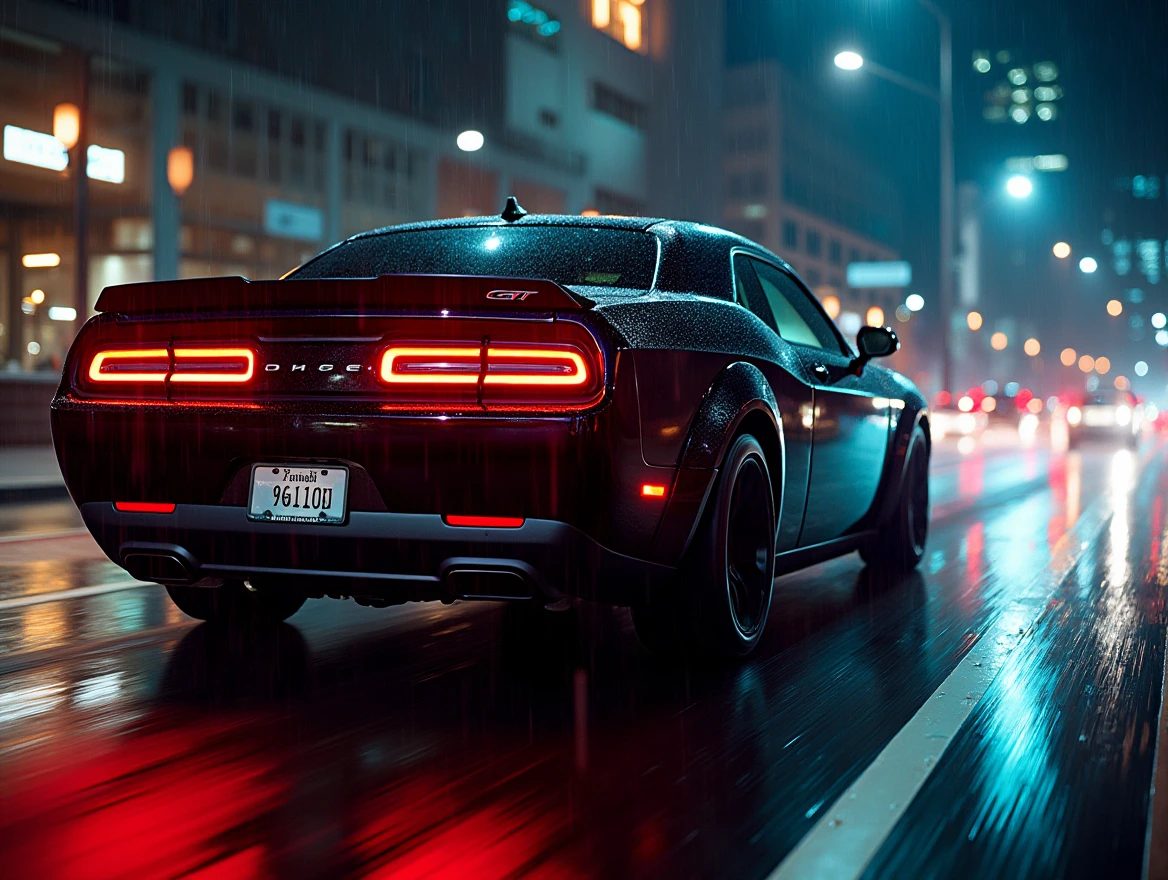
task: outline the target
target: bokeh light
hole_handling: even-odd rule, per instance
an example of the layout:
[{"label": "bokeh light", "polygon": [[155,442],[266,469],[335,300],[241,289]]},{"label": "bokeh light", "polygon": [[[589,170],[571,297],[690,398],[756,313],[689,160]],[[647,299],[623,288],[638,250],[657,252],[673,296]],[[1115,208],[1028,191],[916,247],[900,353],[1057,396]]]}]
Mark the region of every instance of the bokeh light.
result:
[{"label": "bokeh light", "polygon": [[883,309],[878,306],[872,306],[867,310],[866,317],[866,323],[870,326],[884,326],[885,317]]},{"label": "bokeh light", "polygon": [[1080,260],[1079,267],[1083,273],[1090,274],[1096,272],[1098,265],[1097,261],[1092,257],[1085,257]]},{"label": "bokeh light", "polygon": [[1060,241],[1053,246],[1053,253],[1056,258],[1065,259],[1071,255],[1071,248],[1068,243]]},{"label": "bokeh light", "polygon": [[971,331],[977,331],[983,326],[983,317],[978,311],[972,311],[967,314],[967,325]]},{"label": "bokeh light", "polygon": [[1147,363],[1141,360],[1136,363],[1134,367],[1134,371],[1139,378],[1147,375],[1149,368]]},{"label": "bokeh light", "polygon": [[1106,374],[1109,372],[1111,364],[1108,358],[1103,355],[1095,360],[1094,369],[1100,374]]},{"label": "bokeh light", "polygon": [[991,338],[991,347],[996,350],[1000,351],[1005,349],[1008,345],[1008,337],[1004,332],[998,331],[993,334]]},{"label": "bokeh light", "polygon": [[833,295],[829,295],[823,298],[822,303],[824,309],[830,318],[835,319],[839,316],[841,309],[840,299]]},{"label": "bokeh light", "polygon": [[1079,358],[1078,365],[1080,370],[1085,373],[1090,373],[1094,368],[1095,362],[1093,357],[1085,354]]},{"label": "bokeh light", "polygon": [[1123,303],[1117,299],[1113,299],[1107,302],[1106,309],[1108,314],[1114,317],[1120,315],[1123,310]]},{"label": "bokeh light", "polygon": [[1074,348],[1067,347],[1069,348],[1064,348],[1060,354],[1060,360],[1063,365],[1068,367],[1074,365],[1077,358],[1077,353]]},{"label": "bokeh light", "polygon": [[1028,338],[1024,344],[1024,352],[1029,356],[1033,357],[1038,355],[1041,350],[1041,346],[1039,342],[1036,338]]}]

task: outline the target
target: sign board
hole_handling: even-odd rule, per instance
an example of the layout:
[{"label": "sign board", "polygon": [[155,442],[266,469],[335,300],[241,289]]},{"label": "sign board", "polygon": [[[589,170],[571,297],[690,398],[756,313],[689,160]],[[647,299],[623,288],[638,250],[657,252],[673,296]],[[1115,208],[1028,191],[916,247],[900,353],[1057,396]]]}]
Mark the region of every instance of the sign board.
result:
[{"label": "sign board", "polygon": [[[62,172],[69,164],[68,152],[63,144],[50,134],[25,129],[6,124],[3,139],[3,155],[6,160]],[[87,149],[87,176],[92,179],[119,184],[125,181],[125,152],[116,149],[90,145]]]},{"label": "sign board", "polygon": [[883,262],[862,262],[850,263],[847,268],[847,284],[853,288],[899,288],[908,287],[912,281],[912,272],[910,263],[903,261],[887,261]]},{"label": "sign board", "polygon": [[267,232],[273,235],[287,238],[310,241],[320,241],[323,237],[324,224],[322,211],[317,208],[269,198],[265,203],[264,218],[264,227]]}]

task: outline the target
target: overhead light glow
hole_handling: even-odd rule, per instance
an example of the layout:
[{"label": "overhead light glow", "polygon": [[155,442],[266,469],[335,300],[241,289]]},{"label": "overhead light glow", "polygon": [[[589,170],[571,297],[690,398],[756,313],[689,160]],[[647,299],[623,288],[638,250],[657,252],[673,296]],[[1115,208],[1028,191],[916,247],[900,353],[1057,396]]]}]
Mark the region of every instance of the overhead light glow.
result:
[{"label": "overhead light glow", "polygon": [[1168,329],[1156,331],[1155,339],[1156,343],[1162,347],[1168,347]]},{"label": "overhead light glow", "polygon": [[883,309],[878,306],[872,306],[867,310],[866,317],[866,323],[870,326],[884,326],[885,317]]},{"label": "overhead light glow", "polygon": [[87,147],[87,176],[91,179],[117,184],[125,183],[125,153],[120,150],[93,145]]},{"label": "overhead light glow", "polygon": [[11,125],[4,125],[3,154],[6,160],[62,172],[68,166],[68,153],[61,141],[49,134],[21,128]]},{"label": "overhead light glow", "polygon": [[1053,253],[1056,258],[1061,259],[1065,259],[1071,255],[1071,248],[1068,243],[1060,241],[1053,246]]},{"label": "overhead light glow", "polygon": [[840,300],[835,295],[828,295],[822,300],[822,304],[828,316],[834,320],[839,316],[841,308]]},{"label": "overhead light glow", "polygon": [[919,294],[910,294],[906,299],[904,304],[910,311],[915,312],[921,311],[923,309],[925,302],[923,297]]},{"label": "overhead light glow", "polygon": [[71,103],[60,103],[54,108],[53,121],[53,137],[67,149],[72,149],[78,142],[80,135],[80,112],[78,107]]},{"label": "overhead light glow", "polygon": [[1085,257],[1080,260],[1079,267],[1082,272],[1086,274],[1091,274],[1097,271],[1098,267],[1097,261],[1092,257]]},{"label": "overhead light glow", "polygon": [[1101,356],[1095,360],[1094,368],[1097,373],[1102,374],[1106,374],[1110,369],[1110,362],[1107,357]]},{"label": "overhead light glow", "polygon": [[1114,317],[1119,316],[1123,310],[1122,302],[1116,299],[1112,299],[1107,303],[1106,308],[1108,314]]},{"label": "overhead light glow", "polygon": [[45,299],[45,294],[43,290],[39,289],[34,289],[29,296],[33,303],[38,305],[43,303]]},{"label": "overhead light glow", "polygon": [[998,331],[991,336],[991,347],[996,350],[1000,351],[1005,349],[1008,345],[1008,337],[1004,332]]},{"label": "overhead light glow", "polygon": [[1148,372],[1149,368],[1147,363],[1141,360],[1136,363],[1134,367],[1134,371],[1138,377],[1144,377]]},{"label": "overhead light glow", "polygon": [[976,332],[983,326],[983,317],[978,311],[972,311],[967,314],[967,324],[970,330]]},{"label": "overhead light glow", "polygon": [[466,152],[473,152],[479,150],[484,146],[485,140],[483,134],[476,130],[467,130],[462,132],[457,136],[456,143],[459,149]]},{"label": "overhead light glow", "polygon": [[1156,312],[1151,317],[1151,323],[1155,329],[1164,329],[1168,323],[1168,316],[1161,312]]},{"label": "overhead light glow", "polygon": [[38,253],[34,254],[25,254],[22,258],[22,265],[26,268],[54,268],[60,265],[61,261],[60,255],[56,253]]},{"label": "overhead light glow", "polygon": [[858,70],[863,66],[864,60],[862,56],[858,53],[853,51],[844,51],[837,54],[834,59],[835,65],[841,69],[851,71]]},{"label": "overhead light glow", "polygon": [[75,308],[62,306],[51,306],[48,311],[48,315],[49,319],[54,321],[71,322],[76,320],[77,312]]},{"label": "overhead light glow", "polygon": [[1036,338],[1030,338],[1025,341],[1023,348],[1026,355],[1033,357],[1036,356],[1041,352],[1041,346],[1039,342]]},{"label": "overhead light glow", "polygon": [[1095,361],[1092,356],[1085,354],[1079,358],[1078,365],[1081,372],[1088,373],[1092,372],[1095,366]]},{"label": "overhead light glow", "polygon": [[1033,184],[1028,178],[1023,175],[1014,175],[1007,180],[1006,189],[1010,196],[1017,199],[1023,199],[1027,198],[1032,194],[1033,188]]},{"label": "overhead light glow", "polygon": [[1074,348],[1067,347],[1069,348],[1064,348],[1060,354],[1060,362],[1065,366],[1073,366],[1077,359],[1077,353]]}]

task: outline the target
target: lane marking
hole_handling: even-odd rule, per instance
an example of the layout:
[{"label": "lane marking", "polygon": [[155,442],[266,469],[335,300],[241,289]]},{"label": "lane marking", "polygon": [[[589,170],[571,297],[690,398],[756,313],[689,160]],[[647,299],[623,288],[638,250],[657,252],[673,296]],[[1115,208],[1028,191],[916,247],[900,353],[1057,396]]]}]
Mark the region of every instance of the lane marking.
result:
[{"label": "lane marking", "polygon": [[139,588],[160,586],[151,582],[131,581],[124,581],[76,588],[48,593],[35,594],[0,600],[0,611],[31,606],[45,603],[93,596]]},{"label": "lane marking", "polygon": [[89,534],[88,528],[80,527],[72,529],[38,533],[31,532],[0,536],[0,544],[14,543],[30,541],[75,537]]},{"label": "lane marking", "polygon": [[796,878],[858,878],[879,850],[958,732],[1014,649],[1031,632],[1051,597],[1091,544],[1099,538],[1112,516],[1115,494],[1107,490],[1082,512],[1081,516],[1052,548],[1050,564],[1000,613],[957,666],[863,772],[832,805],[818,810],[819,820],[769,875],[770,880],[792,880]]}]

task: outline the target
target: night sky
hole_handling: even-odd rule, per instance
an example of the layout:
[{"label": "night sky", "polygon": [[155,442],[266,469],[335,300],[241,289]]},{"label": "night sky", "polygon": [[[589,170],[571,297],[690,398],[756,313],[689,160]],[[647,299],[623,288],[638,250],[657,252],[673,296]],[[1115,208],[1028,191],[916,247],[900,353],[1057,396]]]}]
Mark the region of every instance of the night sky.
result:
[{"label": "night sky", "polygon": [[[1024,318],[1040,319],[1051,310],[1052,297],[1079,280],[1059,275],[1049,259],[1050,245],[1063,238],[1075,245],[1077,255],[1100,251],[1099,238],[1108,206],[1124,211],[1133,207],[1114,192],[1115,177],[1168,172],[1168,46],[1168,3],[1158,0],[981,0],[966,2],[937,0],[953,13],[957,181],[976,181],[991,198],[985,209],[988,259],[1007,269],[995,275],[991,266],[986,300],[1013,302]],[[915,264],[923,293],[936,285],[937,105],[871,76],[840,74],[830,60],[841,48],[853,48],[882,64],[935,86],[938,64],[936,21],[913,0],[823,0],[819,2],[776,2],[772,0],[729,0],[727,58],[732,65],[768,56],[779,60],[849,123],[857,145],[899,183],[905,196],[906,256]],[[972,51],[1010,49],[1019,63],[1047,60],[1057,63],[1064,92],[1058,121],[991,124],[982,119],[982,95],[992,76],[980,76],[972,69]],[[1071,165],[1066,173],[1035,175],[1035,194],[1027,204],[1007,203],[1000,197],[1006,157],[1051,152],[1067,153]],[[1084,324],[1078,309],[1063,308],[1059,302],[1059,315]],[[1082,336],[1087,326],[1067,329],[1068,336]]]}]

